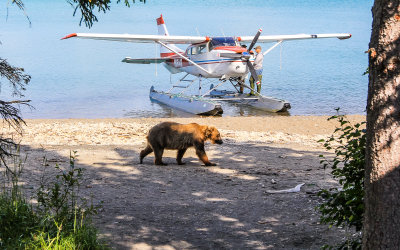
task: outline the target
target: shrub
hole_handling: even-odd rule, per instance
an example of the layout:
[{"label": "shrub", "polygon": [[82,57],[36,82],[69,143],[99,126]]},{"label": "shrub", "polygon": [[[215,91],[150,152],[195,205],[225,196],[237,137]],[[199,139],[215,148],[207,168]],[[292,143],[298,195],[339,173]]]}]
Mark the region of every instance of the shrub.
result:
[{"label": "shrub", "polygon": [[[88,205],[85,199],[80,197],[77,193],[83,173],[83,169],[75,167],[76,152],[72,152],[70,156],[69,166],[66,170],[56,164],[55,168],[60,172],[52,179],[42,179],[40,187],[37,193],[38,204],[34,206],[28,203],[22,194],[18,179],[22,170],[22,163],[12,171],[5,171],[6,178],[12,183],[9,185],[3,185],[0,194],[0,248],[9,249],[107,249],[106,245],[98,240],[98,234],[97,229],[91,224],[91,216],[97,212],[98,206]],[[20,159],[19,154],[13,154],[13,159]],[[43,165],[47,166],[46,160]]]},{"label": "shrub", "polygon": [[[324,147],[328,150],[334,150],[335,155],[332,160],[320,155],[324,168],[330,167],[332,176],[339,182],[342,188],[334,188],[330,190],[321,190],[318,195],[324,199],[323,203],[316,208],[321,212],[320,222],[338,227],[354,228],[357,233],[338,246],[335,246],[339,249],[361,249],[361,235],[364,207],[364,179],[365,157],[365,149],[366,137],[365,130],[361,128],[366,122],[359,123],[352,125],[345,116],[339,114],[329,118],[328,120],[337,120],[340,125],[327,140],[319,140],[324,143]],[[323,248],[333,248],[327,245]]]},{"label": "shrub", "polygon": [[24,198],[20,196],[9,196],[4,193],[0,195],[0,248],[4,248],[15,249],[22,247],[26,241],[28,241],[30,237],[30,233],[36,229],[39,219],[33,211],[32,206],[26,202]]}]

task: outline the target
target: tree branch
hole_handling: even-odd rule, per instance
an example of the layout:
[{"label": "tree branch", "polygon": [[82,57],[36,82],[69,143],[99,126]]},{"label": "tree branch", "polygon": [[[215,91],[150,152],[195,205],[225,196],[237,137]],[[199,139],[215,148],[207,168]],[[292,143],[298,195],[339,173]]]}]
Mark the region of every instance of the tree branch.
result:
[{"label": "tree branch", "polygon": [[[81,25],[83,21],[88,28],[92,27],[94,22],[95,22],[99,21],[94,13],[96,8],[97,8],[97,12],[101,12],[105,13],[110,10],[110,8],[111,0],[90,0],[92,1],[84,0],[67,0],[67,1],[70,5],[74,7],[74,11],[73,16],[75,16],[77,11],[80,10],[81,16],[80,22],[79,25]],[[128,0],[124,0],[125,5],[130,8],[130,1]],[[141,2],[145,3],[146,0],[138,0]],[[117,4],[121,2],[121,0],[117,0]],[[132,3],[135,3],[135,0],[131,0]]]},{"label": "tree branch", "polygon": [[[0,79],[1,81],[1,78],[5,78],[10,84],[13,90],[12,94],[15,96],[23,97],[22,91],[26,90],[25,87],[29,82],[31,80],[31,76],[24,73],[24,69],[22,68],[14,67],[9,64],[5,59],[0,58]],[[2,82],[0,81],[0,86]]]}]

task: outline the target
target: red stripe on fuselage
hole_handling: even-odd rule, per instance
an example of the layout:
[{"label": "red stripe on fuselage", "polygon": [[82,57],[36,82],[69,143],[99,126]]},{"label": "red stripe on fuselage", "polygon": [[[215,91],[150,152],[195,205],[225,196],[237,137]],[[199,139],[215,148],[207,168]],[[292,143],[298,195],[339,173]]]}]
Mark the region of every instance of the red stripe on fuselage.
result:
[{"label": "red stripe on fuselage", "polygon": [[233,61],[222,61],[212,62],[198,63],[200,65],[212,64],[219,63],[224,63],[239,62],[244,62],[240,60],[235,60]]},{"label": "red stripe on fuselage", "polygon": [[225,50],[232,51],[238,53],[246,52],[247,50],[248,49],[238,46],[221,46],[213,48],[213,50]]},{"label": "red stripe on fuselage", "polygon": [[[182,66],[180,67],[176,67],[173,59],[169,60],[166,63],[176,68],[182,68],[190,66],[193,66],[193,64],[190,64],[187,60],[183,59],[182,60]],[[199,65],[216,64],[217,63],[225,63],[240,62],[244,62],[240,60],[233,60],[231,61],[222,61],[210,62],[200,63],[196,63]]]},{"label": "red stripe on fuselage", "polygon": [[[166,53],[160,53],[160,55],[163,59],[165,57],[174,58],[183,58],[179,56],[175,53],[173,52],[168,52]],[[186,56],[184,52],[179,52],[180,54]]]},{"label": "red stripe on fuselage", "polygon": [[176,55],[176,54],[172,52],[167,52],[169,53],[160,53],[160,56],[163,57],[171,57],[175,55]]}]

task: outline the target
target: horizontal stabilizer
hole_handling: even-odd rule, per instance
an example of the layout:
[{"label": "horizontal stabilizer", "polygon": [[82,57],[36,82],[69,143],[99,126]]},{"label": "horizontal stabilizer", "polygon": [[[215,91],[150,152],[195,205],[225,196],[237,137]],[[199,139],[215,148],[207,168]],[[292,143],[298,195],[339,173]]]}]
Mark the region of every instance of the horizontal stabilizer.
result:
[{"label": "horizontal stabilizer", "polygon": [[122,60],[122,62],[131,63],[139,64],[143,64],[160,63],[165,62],[170,58],[149,58],[135,59],[128,57],[126,57],[126,58]]}]

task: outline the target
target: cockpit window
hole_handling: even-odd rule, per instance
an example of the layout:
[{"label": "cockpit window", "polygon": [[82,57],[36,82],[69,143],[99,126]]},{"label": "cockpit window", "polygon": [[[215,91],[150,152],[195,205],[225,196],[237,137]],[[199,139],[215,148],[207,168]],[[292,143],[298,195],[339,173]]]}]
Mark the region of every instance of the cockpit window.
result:
[{"label": "cockpit window", "polygon": [[195,46],[195,45],[191,47],[187,50],[187,54],[190,55],[194,55],[203,53],[208,52],[207,49],[207,44],[202,44]]},{"label": "cockpit window", "polygon": [[198,51],[198,54],[207,52],[207,45],[205,44],[201,44],[203,45],[200,45],[196,48],[198,48],[197,53]]},{"label": "cockpit window", "polygon": [[210,43],[210,50],[214,49],[215,47],[224,46],[237,46],[235,39],[232,37],[212,37]]}]

